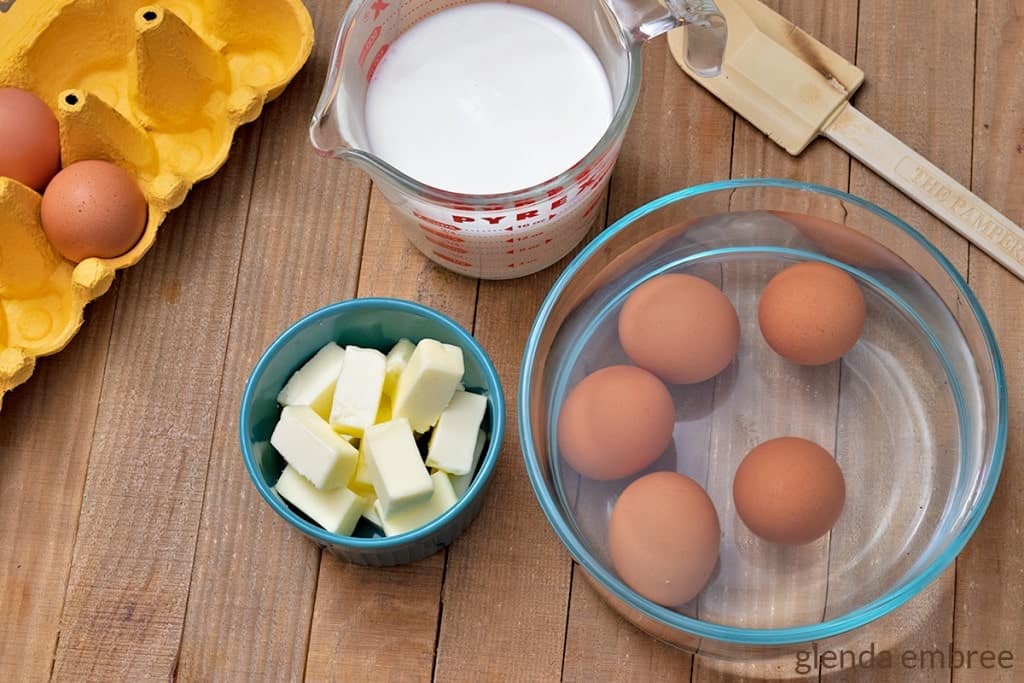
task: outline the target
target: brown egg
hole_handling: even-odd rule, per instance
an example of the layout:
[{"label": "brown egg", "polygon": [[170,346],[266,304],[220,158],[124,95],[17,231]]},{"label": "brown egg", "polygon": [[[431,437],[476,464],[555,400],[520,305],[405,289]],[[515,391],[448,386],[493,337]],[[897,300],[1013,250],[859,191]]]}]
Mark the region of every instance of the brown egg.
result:
[{"label": "brown egg", "polygon": [[54,177],[43,196],[41,208],[43,230],[54,247],[67,259],[78,262],[90,257],[111,258],[123,255],[137,243],[145,229],[147,217],[147,203],[136,182],[128,173],[111,163],[103,161],[81,161],[67,167]]},{"label": "brown egg", "polygon": [[58,121],[48,106],[31,92],[14,88],[0,88],[0,176],[11,178],[40,192],[60,169],[60,146]]},{"label": "brown egg", "polygon": [[773,277],[763,291],[759,302],[758,315],[761,331],[768,345],[779,354],[792,362],[804,365],[823,365],[839,359],[855,345],[863,329],[866,312],[864,298],[856,281],[845,272],[831,265],[817,262],[805,262],[787,268]]},{"label": "brown egg", "polygon": [[656,374],[667,382],[675,384],[693,384],[712,378],[729,365],[736,353],[739,341],[739,321],[735,310],[728,298],[715,286],[700,278],[683,274],[667,274],[652,279],[639,286],[627,299],[620,313],[618,324],[620,342],[625,352],[634,363]]},{"label": "brown egg", "polygon": [[647,599],[665,606],[679,606],[689,601],[701,591],[709,580],[719,555],[720,529],[718,516],[711,500],[703,489],[689,477],[673,472],[656,472],[640,478],[626,488],[615,503],[608,528],[608,546],[615,571],[628,586]]},{"label": "brown egg", "polygon": [[805,439],[794,437],[783,437],[767,441],[752,449],[740,464],[734,479],[733,494],[738,515],[753,533],[767,541],[790,545],[806,544],[826,534],[837,521],[845,502],[845,485],[843,475],[834,458],[822,447]]},{"label": "brown egg", "polygon": [[635,474],[655,461],[665,450],[671,441],[675,417],[674,403],[665,385],[651,373],[637,367],[620,365],[604,368],[589,375],[573,388],[561,407],[557,428],[557,438],[560,452],[571,467],[584,476],[597,480],[614,480]]}]

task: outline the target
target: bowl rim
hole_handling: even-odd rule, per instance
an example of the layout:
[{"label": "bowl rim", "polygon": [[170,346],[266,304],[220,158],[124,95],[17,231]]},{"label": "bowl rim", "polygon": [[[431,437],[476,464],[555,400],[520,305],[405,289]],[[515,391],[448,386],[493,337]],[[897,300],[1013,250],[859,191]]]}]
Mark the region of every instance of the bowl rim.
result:
[{"label": "bowl rim", "polygon": [[[974,292],[949,260],[917,230],[890,212],[869,201],[846,192],[818,184],[777,178],[745,178],[704,183],[671,192],[647,203],[621,217],[589,243],[569,264],[555,282],[538,311],[525,346],[519,381],[518,418],[521,451],[533,491],[549,523],[575,560],[606,589],[630,608],[665,625],[696,636],[738,645],[783,646],[830,638],[863,626],[891,612],[921,592],[952,563],[974,533],[989,506],[1002,469],[1006,445],[1008,415],[1006,379],[1001,355],[991,326]],[[768,187],[811,192],[836,198],[871,212],[905,232],[932,256],[954,283],[979,325],[993,370],[997,404],[997,426],[991,454],[991,467],[964,527],[945,550],[908,583],[868,603],[834,618],[810,625],[767,629],[745,628],[705,622],[656,604],[638,595],[593,557],[558,513],[556,501],[546,492],[533,441],[528,388],[532,385],[538,343],[553,307],[581,266],[614,236],[625,230],[638,219],[669,204],[713,192],[758,187]]]},{"label": "bowl rim", "polygon": [[[292,324],[273,341],[260,357],[246,383],[240,406],[238,435],[246,469],[252,482],[265,502],[292,527],[321,542],[357,551],[391,551],[435,536],[472,506],[494,472],[503,441],[505,425],[505,399],[499,375],[491,359],[477,340],[459,324],[444,314],[416,302],[395,298],[367,297],[351,299],[327,305],[308,314]],[[256,386],[273,358],[303,330],[333,317],[341,311],[348,312],[364,310],[400,311],[414,314],[441,324],[459,338],[463,351],[470,353],[483,369],[488,395],[493,405],[488,447],[482,456],[477,472],[465,494],[447,511],[427,524],[408,532],[391,536],[366,538],[334,534],[301,518],[278,496],[259,474],[247,433],[252,424],[252,410]]]}]

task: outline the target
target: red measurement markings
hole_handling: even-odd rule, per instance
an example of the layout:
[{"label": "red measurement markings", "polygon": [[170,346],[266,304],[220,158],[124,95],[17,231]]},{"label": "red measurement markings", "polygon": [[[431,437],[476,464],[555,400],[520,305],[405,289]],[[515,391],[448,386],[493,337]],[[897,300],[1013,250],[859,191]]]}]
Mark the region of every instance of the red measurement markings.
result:
[{"label": "red measurement markings", "polygon": [[537,262],[537,258],[532,258],[534,259],[530,259],[516,263],[512,263],[508,264],[507,268],[512,269],[519,267],[523,267],[531,265]]},{"label": "red measurement markings", "polygon": [[456,235],[437,230],[421,223],[418,225],[421,231],[428,233],[452,242],[460,243],[464,242],[463,238]]},{"label": "red measurement markings", "polygon": [[366,78],[368,82],[371,81],[376,70],[386,54],[391,44],[385,44],[380,47],[377,53],[368,69]]},{"label": "red measurement markings", "polygon": [[466,268],[472,268],[472,264],[468,262],[452,257],[442,252],[433,249],[432,253],[439,258],[447,262]]},{"label": "red measurement markings", "polygon": [[[516,245],[505,250],[505,253],[509,255],[521,254],[535,250],[546,246],[553,242],[553,238],[545,238],[545,233],[537,233],[529,236],[514,239],[512,238],[506,239],[505,242],[510,245]],[[544,238],[542,242],[537,240]]]},{"label": "red measurement markings", "polygon": [[425,223],[438,227],[456,231],[461,231],[461,228],[457,227],[457,226],[434,219],[422,214],[417,211],[412,211],[414,216]]},{"label": "red measurement markings", "polygon": [[370,7],[374,13],[374,20],[379,19],[380,14],[386,10],[391,4],[382,0],[375,0]]},{"label": "red measurement markings", "polygon": [[374,27],[364,44],[359,54],[358,63],[360,67],[364,66],[366,60],[373,46],[379,37],[382,31],[382,27],[379,25]]},{"label": "red measurement markings", "polygon": [[467,249],[460,247],[453,243],[438,239],[428,234],[424,235],[424,237],[427,241],[434,245],[452,252],[455,253],[464,255],[468,253]]},{"label": "red measurement markings", "polygon": [[507,243],[533,241],[542,238],[547,234],[542,231],[538,231],[531,234],[514,237],[509,237],[504,241]]}]

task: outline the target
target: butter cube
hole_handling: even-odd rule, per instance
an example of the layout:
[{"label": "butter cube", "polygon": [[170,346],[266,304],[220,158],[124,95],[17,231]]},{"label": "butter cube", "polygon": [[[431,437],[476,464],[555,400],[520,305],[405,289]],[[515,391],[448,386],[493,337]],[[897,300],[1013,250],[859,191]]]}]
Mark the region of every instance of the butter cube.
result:
[{"label": "butter cube", "polygon": [[454,475],[464,475],[472,472],[474,449],[487,406],[487,398],[476,394],[456,391],[449,404],[441,414],[436,426],[431,433],[425,465]]},{"label": "butter cube", "polygon": [[392,413],[391,406],[391,398],[385,394],[381,396],[381,398],[377,413],[374,420],[374,424],[386,422],[391,420]]},{"label": "butter cube", "polygon": [[380,517],[385,535],[391,536],[412,531],[432,521],[441,515],[454,505],[458,500],[447,474],[443,472],[436,472],[429,477],[433,487],[433,492],[430,498],[418,504],[403,510],[386,513],[379,500],[374,503],[374,511]]},{"label": "butter cube", "polygon": [[346,488],[340,488],[327,491],[318,489],[308,480],[292,467],[288,465],[282,473],[275,487],[278,493],[327,531],[342,535],[351,535],[359,519],[370,505],[371,501]]},{"label": "butter cube", "polygon": [[474,448],[472,462],[469,473],[450,477],[452,486],[458,498],[462,498],[470,486],[486,442],[486,435],[481,429],[477,435],[476,441]]},{"label": "butter cube", "polygon": [[399,378],[392,409],[393,418],[407,418],[414,431],[421,433],[425,432],[436,423],[441,413],[451,400],[464,372],[464,363],[462,351],[459,347],[424,338],[416,347],[406,368]]},{"label": "butter cube", "polygon": [[421,458],[409,422],[402,417],[382,424],[372,426],[365,431],[362,444],[362,451],[380,506],[389,513],[412,506],[431,497],[433,488],[429,474]]},{"label": "butter cube", "polygon": [[308,406],[286,406],[282,411],[280,419],[271,436],[271,444],[289,464],[317,488],[326,490],[344,487],[354,474],[358,461],[358,451],[349,443],[343,439],[319,416]]},{"label": "butter cube", "polygon": [[366,497],[370,502],[366,509],[362,514],[362,517],[379,528],[383,530],[383,522],[378,514],[376,505],[377,497],[371,494],[372,495]]},{"label": "butter cube", "polygon": [[340,432],[361,436],[364,430],[373,424],[379,409],[385,375],[385,355],[374,349],[366,349],[349,345],[345,350],[345,359],[337,383],[330,415],[331,427]]},{"label": "butter cube", "polygon": [[315,412],[326,420],[329,416],[337,379],[341,371],[344,359],[344,350],[334,342],[330,342],[319,350],[309,361],[293,374],[278,395],[277,400],[282,406],[299,405],[309,405]]},{"label": "butter cube", "polygon": [[353,477],[348,486],[361,495],[364,495],[369,492],[374,492],[373,481],[367,464],[367,460],[362,448],[359,449],[359,460]]},{"label": "butter cube", "polygon": [[399,340],[386,356],[386,375],[384,389],[384,393],[390,397],[394,397],[395,392],[400,375],[405,369],[415,349],[415,345],[409,340],[404,338]]}]

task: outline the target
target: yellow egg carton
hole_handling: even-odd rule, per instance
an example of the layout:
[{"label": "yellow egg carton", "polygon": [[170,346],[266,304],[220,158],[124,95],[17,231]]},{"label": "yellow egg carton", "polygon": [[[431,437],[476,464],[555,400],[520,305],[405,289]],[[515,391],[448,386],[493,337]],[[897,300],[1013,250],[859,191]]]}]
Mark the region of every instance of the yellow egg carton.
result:
[{"label": "yellow egg carton", "polygon": [[64,259],[50,246],[39,224],[40,194],[11,179],[0,177],[0,396],[30,377],[37,357],[61,351],[82,325],[85,304],[107,292],[116,270],[136,264],[149,249],[167,212],[178,206],[194,183],[210,176],[225,162],[236,127],[256,119],[266,102],[278,96],[308,58],[313,44],[312,20],[300,0],[168,0],[155,4],[126,0],[0,0],[0,87],[16,87],[34,92],[54,110],[59,122],[63,166],[85,159],[108,160],[134,175],[149,203],[149,218],[143,237],[131,251],[116,259],[88,259],[76,265]]}]

